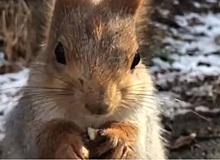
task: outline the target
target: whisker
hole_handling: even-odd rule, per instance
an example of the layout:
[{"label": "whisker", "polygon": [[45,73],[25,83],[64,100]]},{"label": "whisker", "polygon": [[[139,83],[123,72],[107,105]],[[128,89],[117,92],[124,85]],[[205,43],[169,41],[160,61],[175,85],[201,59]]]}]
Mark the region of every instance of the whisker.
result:
[{"label": "whisker", "polygon": [[[57,99],[55,100],[52,98],[51,97],[55,96],[54,95],[50,95],[46,94],[45,95],[39,94],[33,95],[35,94],[30,95],[26,95],[20,98],[16,99],[14,99],[15,103],[17,101],[24,101],[25,99],[29,99],[31,103],[30,104],[30,105],[34,105],[36,107],[41,106],[41,107],[43,106],[44,108],[45,104],[52,104],[56,103],[56,101],[66,101],[66,96],[72,96],[68,94],[58,93],[60,94],[56,94],[56,96],[59,96],[55,98]],[[31,99],[29,98],[33,97],[35,98]]]},{"label": "whisker", "polygon": [[[72,83],[70,84],[70,82],[75,82],[68,74],[64,73],[63,74],[62,76],[64,77],[61,78],[57,76],[52,73],[53,74],[49,73],[46,73],[48,74],[53,78],[58,80],[64,83],[65,84],[70,85],[74,85],[76,83]],[[31,67],[32,71],[38,71],[40,73],[45,73],[45,71],[40,71],[42,70],[37,69],[37,67],[32,67],[32,69]],[[39,65],[46,66],[48,65],[44,63],[38,63],[35,65]],[[32,73],[35,74],[35,72]],[[68,80],[63,80],[66,79]]]},{"label": "whisker", "polygon": [[62,88],[52,87],[36,86],[24,86],[22,87],[15,87],[2,89],[0,90],[1,92],[5,92],[15,89],[22,89],[22,91],[32,91],[34,88],[34,91],[45,91],[49,90],[58,91],[63,91],[73,93],[71,92],[74,92],[69,89],[65,88],[66,89]]}]

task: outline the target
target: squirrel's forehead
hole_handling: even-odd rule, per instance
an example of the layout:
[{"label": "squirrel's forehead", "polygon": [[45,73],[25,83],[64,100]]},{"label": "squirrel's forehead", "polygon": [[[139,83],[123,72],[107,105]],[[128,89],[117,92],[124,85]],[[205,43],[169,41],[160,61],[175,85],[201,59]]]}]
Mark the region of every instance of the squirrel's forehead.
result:
[{"label": "squirrel's forehead", "polygon": [[[75,30],[80,30],[80,34],[84,32],[88,34],[88,36],[93,34],[97,34],[99,35],[104,34],[110,31],[114,31],[119,32],[124,31],[128,31],[131,33],[135,27],[135,22],[132,18],[128,17],[124,18],[126,17],[121,18],[121,17],[115,14],[107,13],[108,14],[96,13],[97,12],[93,13],[95,11],[88,10],[88,12],[86,13],[82,13],[81,11],[77,12],[77,11],[72,10],[62,18],[62,23],[65,29],[68,25],[71,30],[77,31]],[[58,26],[60,26],[61,22],[58,22]]]},{"label": "squirrel's forehead", "polygon": [[112,19],[108,21],[102,21],[97,17],[93,19],[83,19],[72,21],[73,22],[64,23],[62,28],[60,29],[63,30],[68,30],[62,32],[67,35],[65,35],[65,36],[80,42],[83,41],[101,41],[106,40],[118,43],[120,43],[117,41],[122,41],[121,43],[123,43],[123,41],[130,41],[132,45],[136,39],[136,34],[134,24],[128,20],[121,20],[121,21],[114,19]]},{"label": "squirrel's forehead", "polygon": [[136,34],[134,24],[135,23],[128,18],[126,19],[119,19],[119,17],[112,17],[111,19],[107,19],[104,17],[96,15],[91,17],[89,13],[87,16],[83,16],[82,15],[80,19],[74,12],[74,14],[70,14],[64,17],[61,29],[59,34],[65,39],[66,46],[68,46],[70,50],[74,49],[90,48],[91,50],[95,48],[102,49],[107,51],[113,47],[117,48],[121,50],[128,50],[127,53],[133,53],[137,49]]}]

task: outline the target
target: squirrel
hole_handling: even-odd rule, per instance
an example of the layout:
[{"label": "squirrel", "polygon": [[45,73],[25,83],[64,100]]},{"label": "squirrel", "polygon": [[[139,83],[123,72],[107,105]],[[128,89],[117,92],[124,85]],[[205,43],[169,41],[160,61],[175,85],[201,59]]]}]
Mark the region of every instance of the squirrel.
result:
[{"label": "squirrel", "polygon": [[48,38],[49,30],[52,18],[54,6],[55,4],[55,0],[24,0],[29,10],[29,14],[27,24],[27,37],[28,41],[27,44],[29,59],[28,64],[30,64],[44,47],[43,46],[46,42]]},{"label": "squirrel", "polygon": [[[30,70],[30,75],[27,84],[23,89],[23,95],[18,104],[7,117],[6,126],[6,136],[3,142],[4,146],[3,151],[3,158],[63,158],[84,159],[93,158],[116,159],[166,159],[165,141],[162,136],[163,132],[159,116],[161,110],[159,105],[159,101],[155,94],[155,88],[149,71],[145,65],[138,49],[139,45],[139,41],[136,26],[141,14],[141,9],[146,2],[143,0],[56,0],[50,29],[48,41],[44,49],[37,57]],[[86,140],[85,136],[88,128],[93,128],[98,129],[97,135],[94,140]]]}]

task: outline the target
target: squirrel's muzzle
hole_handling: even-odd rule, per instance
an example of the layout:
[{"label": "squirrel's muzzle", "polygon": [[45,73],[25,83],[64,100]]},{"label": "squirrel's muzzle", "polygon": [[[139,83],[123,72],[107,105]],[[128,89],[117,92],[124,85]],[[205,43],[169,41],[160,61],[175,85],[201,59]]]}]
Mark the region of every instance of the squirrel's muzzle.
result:
[{"label": "squirrel's muzzle", "polygon": [[109,113],[110,112],[110,108],[109,105],[105,104],[87,103],[85,106],[85,107],[91,114],[98,115],[104,115]]},{"label": "squirrel's muzzle", "polygon": [[107,115],[114,111],[114,108],[119,105],[120,100],[120,96],[118,96],[117,91],[117,86],[113,83],[114,84],[107,83],[109,84],[105,85],[104,84],[100,82],[98,83],[87,83],[89,84],[84,96],[85,103],[85,107],[91,114],[98,115]]}]

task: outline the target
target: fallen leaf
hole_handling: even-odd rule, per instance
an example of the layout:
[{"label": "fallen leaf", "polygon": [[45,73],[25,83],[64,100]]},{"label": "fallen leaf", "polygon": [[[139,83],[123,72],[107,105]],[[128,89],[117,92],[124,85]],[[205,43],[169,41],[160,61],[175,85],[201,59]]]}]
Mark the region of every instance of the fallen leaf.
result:
[{"label": "fallen leaf", "polygon": [[172,145],[171,144],[170,149],[175,150],[181,148],[181,147],[189,145],[194,141],[197,136],[197,134],[196,133],[192,133],[187,136],[181,136],[177,139],[176,139]]}]

